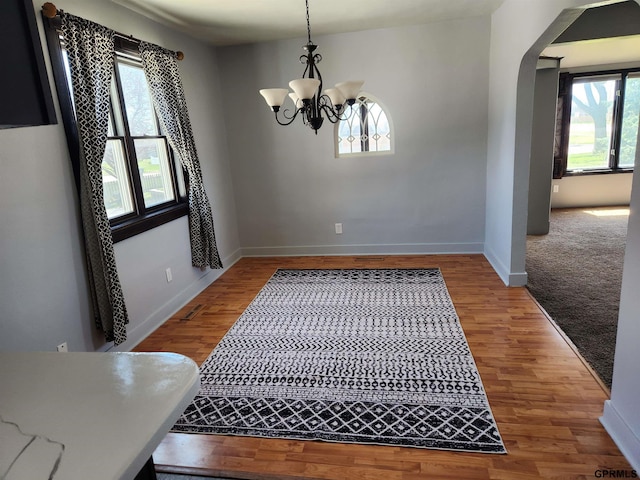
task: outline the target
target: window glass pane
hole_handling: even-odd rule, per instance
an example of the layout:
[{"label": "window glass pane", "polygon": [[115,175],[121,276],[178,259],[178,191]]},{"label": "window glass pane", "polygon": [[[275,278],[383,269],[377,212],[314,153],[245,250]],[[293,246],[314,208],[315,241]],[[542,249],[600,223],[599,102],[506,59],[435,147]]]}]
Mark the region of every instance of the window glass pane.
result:
[{"label": "window glass pane", "polygon": [[386,115],[380,106],[376,103],[371,102],[368,103],[369,109],[367,117],[369,126],[368,128],[370,133],[369,140],[369,151],[388,151],[391,149],[390,142],[390,129]]},{"label": "window glass pane", "polygon": [[616,87],[616,79],[608,79],[604,80],[581,80],[573,83],[569,139],[569,144],[567,164],[567,170],[584,170],[609,168],[609,157],[611,146],[611,135],[613,119],[613,109]]},{"label": "window glass pane", "polygon": [[144,72],[140,67],[124,63],[118,63],[118,68],[122,85],[127,120],[129,124],[130,134],[133,136],[142,136],[146,135],[155,136],[159,133],[149,91]]},{"label": "window glass pane", "polygon": [[625,86],[625,92],[621,136],[619,161],[618,166],[622,168],[629,168],[634,166],[635,159],[638,129],[638,121],[640,113],[640,74],[630,74],[627,78]]},{"label": "window glass pane", "polygon": [[340,121],[338,136],[339,154],[345,154],[361,152],[361,125],[359,113],[360,110],[358,101],[351,107],[349,107],[346,111],[349,116],[346,120]]},{"label": "window glass pane", "polygon": [[339,122],[337,134],[338,155],[368,152],[391,151],[391,134],[390,125],[386,114],[380,104],[362,95],[355,104],[346,111],[348,118]]},{"label": "window glass pane", "polygon": [[174,200],[175,196],[173,190],[166,142],[164,138],[152,139],[134,139],[135,149],[138,163],[145,205],[148,208],[169,201]]},{"label": "window glass pane", "polygon": [[129,178],[124,151],[124,147],[121,140],[117,139],[113,140],[108,140],[102,163],[103,195],[108,218],[110,219],[131,213],[134,211]]}]

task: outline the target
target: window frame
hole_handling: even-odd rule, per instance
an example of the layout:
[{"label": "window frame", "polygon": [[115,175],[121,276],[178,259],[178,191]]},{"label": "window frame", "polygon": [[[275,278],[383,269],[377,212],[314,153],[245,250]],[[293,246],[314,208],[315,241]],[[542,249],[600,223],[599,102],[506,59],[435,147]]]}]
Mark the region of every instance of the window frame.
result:
[{"label": "window frame", "polygon": [[[341,123],[346,120],[338,120],[334,126],[334,152],[335,158],[342,158],[368,156],[391,155],[395,153],[394,128],[391,117],[388,112],[388,108],[374,96],[366,92],[360,92],[358,96],[357,103],[353,106],[358,105],[361,111],[360,115],[363,119],[368,117],[370,109],[366,107],[366,101],[376,104],[382,111],[386,119],[389,126],[389,150],[375,151],[369,151],[369,121],[363,122],[364,131],[361,134],[367,135],[365,139],[360,138],[360,143],[362,150],[358,152],[340,153],[340,136],[339,132]],[[366,116],[362,115],[366,109]],[[348,108],[344,111],[351,112]]]},{"label": "window frame", "polygon": [[[590,71],[572,73],[568,72],[562,72],[559,77],[558,100],[563,102],[559,120],[560,126],[560,143],[558,151],[554,159],[554,180],[567,176],[600,175],[607,174],[630,173],[634,172],[634,167],[619,166],[620,150],[624,109],[626,82],[629,74],[640,74],[640,67],[632,68]],[[575,82],[590,78],[596,79],[600,77],[604,80],[619,76],[617,91],[614,95],[613,116],[608,159],[608,168],[603,168],[580,170],[568,169],[568,156],[571,116],[573,86]],[[640,149],[640,141],[636,147]]]},{"label": "window frame", "polygon": [[[134,212],[110,219],[111,230],[114,243],[118,242],[150,230],[188,214],[188,191],[187,176],[176,158],[166,136],[162,135],[152,136],[134,136],[130,134],[118,68],[118,61],[135,64],[139,62],[138,42],[128,38],[117,35],[114,40],[115,51],[113,80],[117,91],[117,98],[111,97],[111,115],[115,128],[116,120],[113,110],[118,109],[122,116],[121,121],[125,130],[107,138],[122,139],[128,172]],[[51,19],[43,15],[51,63],[70,155],[76,188],[80,190],[80,144],[70,88],[67,79],[63,54],[63,47],[60,42],[61,24],[59,17]],[[149,207],[145,207],[134,144],[135,138],[163,138],[165,142],[174,196],[173,200]],[[184,183],[184,188],[179,184],[181,179]]]}]

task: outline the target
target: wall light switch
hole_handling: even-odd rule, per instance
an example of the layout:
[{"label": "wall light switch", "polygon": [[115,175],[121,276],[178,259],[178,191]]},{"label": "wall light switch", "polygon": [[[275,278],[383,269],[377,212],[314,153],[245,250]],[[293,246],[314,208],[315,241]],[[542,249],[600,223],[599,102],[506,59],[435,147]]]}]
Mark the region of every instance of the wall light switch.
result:
[{"label": "wall light switch", "polygon": [[172,275],[171,268],[167,268],[165,272],[166,274],[166,278],[168,283],[172,281]]},{"label": "wall light switch", "polygon": [[338,234],[343,234],[342,223],[336,223],[335,226],[335,233]]},{"label": "wall light switch", "polygon": [[553,184],[553,193],[558,193],[559,191],[559,185],[555,184],[554,186]]}]

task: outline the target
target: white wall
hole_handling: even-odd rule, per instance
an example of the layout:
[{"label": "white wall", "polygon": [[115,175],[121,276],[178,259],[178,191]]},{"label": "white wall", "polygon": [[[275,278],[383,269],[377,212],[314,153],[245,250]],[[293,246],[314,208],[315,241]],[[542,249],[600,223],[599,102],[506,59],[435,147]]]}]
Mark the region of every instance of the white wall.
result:
[{"label": "white wall", "polygon": [[[389,110],[396,132],[395,154],[334,159],[332,124],[323,125],[317,136],[300,122],[287,127],[277,125],[271,112],[257,92],[260,88],[286,86],[289,80],[302,76],[303,67],[298,61],[305,39],[219,49],[232,169],[238,213],[240,238],[244,255],[331,253],[482,252],[484,217],[489,22],[487,16],[414,27],[386,29],[313,38],[323,59],[319,66],[326,86],[347,79],[365,79],[364,89],[379,98]],[[344,233],[336,236],[333,224],[342,222]]]},{"label": "white wall", "polygon": [[[606,402],[602,422],[630,462],[636,471],[640,471],[640,411],[638,404],[640,397],[640,378],[638,374],[638,365],[640,365],[640,349],[638,343],[640,336],[640,296],[638,296],[638,286],[640,282],[640,175],[636,175],[633,184],[633,190],[627,236],[627,244],[625,256],[614,365],[611,399]],[[636,168],[640,167],[640,162],[636,156]]]},{"label": "white wall", "polygon": [[622,173],[620,174],[570,176],[552,180],[553,186],[557,187],[558,191],[551,194],[551,208],[591,207],[596,206],[607,206],[628,205],[630,202],[633,173]]},{"label": "white wall", "polygon": [[527,234],[541,235],[549,233],[549,221],[551,194],[551,185],[550,181],[553,171],[553,166],[556,102],[558,87],[558,67],[556,62],[551,62],[553,67],[542,68],[538,65],[535,82],[535,98],[533,116],[529,179]]},{"label": "white wall", "polygon": [[[72,351],[104,350],[110,348],[95,331],[90,313],[76,195],[63,126],[60,124],[0,131],[0,310],[0,350],[55,350],[56,345],[65,341]],[[218,81],[219,73],[215,50],[183,35],[179,34],[105,0],[58,0],[56,6],[70,13],[87,18],[124,33],[185,53],[185,59],[180,66],[207,192],[211,201],[219,250],[226,267],[240,255],[232,186]],[[130,318],[129,339],[119,350],[129,349],[220,274],[220,270],[202,272],[191,266],[187,221],[185,217],[153,230],[116,244],[116,260]],[[167,284],[164,271],[169,267],[173,269],[173,282]],[[34,2],[38,19],[41,2]],[[50,80],[55,99],[55,87]]]}]

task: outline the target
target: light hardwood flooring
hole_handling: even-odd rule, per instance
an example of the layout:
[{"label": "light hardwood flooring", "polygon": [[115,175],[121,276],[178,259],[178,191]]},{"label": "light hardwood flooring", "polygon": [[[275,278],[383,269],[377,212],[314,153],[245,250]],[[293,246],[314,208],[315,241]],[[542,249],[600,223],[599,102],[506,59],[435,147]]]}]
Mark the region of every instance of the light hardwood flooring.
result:
[{"label": "light hardwood flooring", "polygon": [[504,455],[467,453],[411,448],[241,437],[169,433],[153,455],[158,471],[248,479],[338,479],[361,480],[473,479],[596,478],[596,469],[632,470],[598,420],[609,393],[596,379],[525,289],[506,287],[482,255],[433,255],[428,256],[243,258],[138,346],[135,351],[165,351],[181,353],[201,364],[277,268],[440,268],[452,298],[485,387],[486,393],[508,453]]}]

